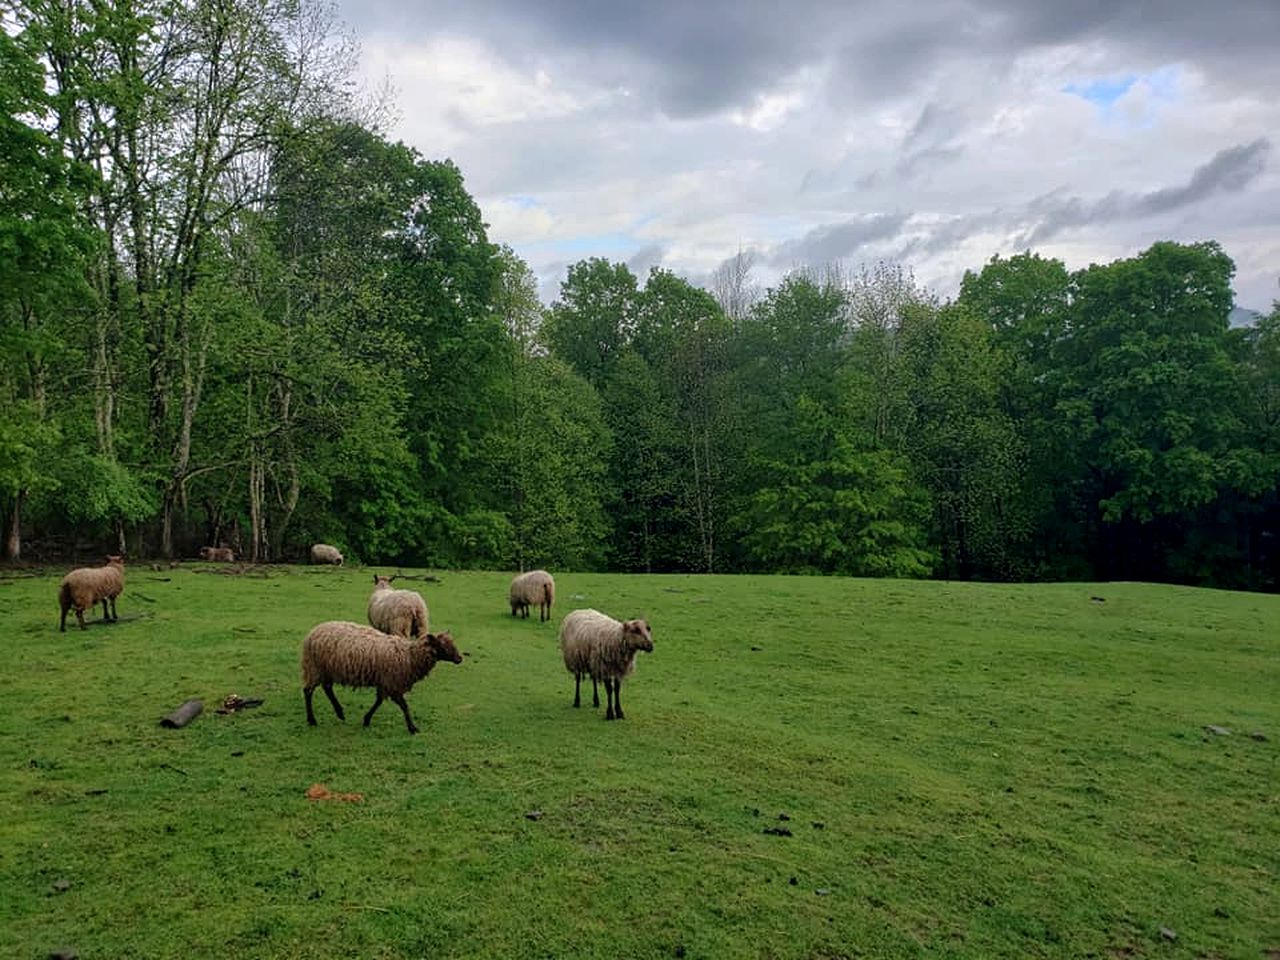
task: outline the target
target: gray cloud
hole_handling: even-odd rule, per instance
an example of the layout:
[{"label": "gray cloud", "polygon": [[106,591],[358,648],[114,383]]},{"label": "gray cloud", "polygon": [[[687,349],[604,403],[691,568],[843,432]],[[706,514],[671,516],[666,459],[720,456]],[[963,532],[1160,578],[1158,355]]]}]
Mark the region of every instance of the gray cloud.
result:
[{"label": "gray cloud", "polygon": [[821,265],[853,257],[864,245],[896,237],[908,219],[908,214],[886,214],[882,213],[849,219],[843,222],[818,226],[799,238],[779,245],[768,258],[774,266],[787,267],[798,264]]},{"label": "gray cloud", "polygon": [[1095,201],[1087,201],[1077,196],[1047,195],[1038,198],[1029,205],[1027,212],[1032,224],[1026,228],[1023,240],[1030,245],[1044,242],[1070,228],[1088,225],[1100,225],[1123,219],[1136,219],[1160,215],[1197,203],[1215,194],[1239,192],[1263,172],[1272,145],[1265,136],[1245,145],[1239,145],[1220,151],[1210,160],[1196,169],[1186,184],[1139,194],[1113,192]]},{"label": "gray cloud", "polygon": [[[1155,239],[1219,239],[1238,264],[1236,289],[1251,291],[1242,302],[1265,307],[1274,295],[1280,238],[1267,229],[1280,219],[1280,170],[1268,161],[1280,110],[1270,91],[1280,88],[1280,0],[1144,0],[1057,0],[1053,4],[1008,0],[797,0],[783,9],[762,0],[652,0],[647,4],[600,4],[583,0],[440,0],[409,6],[397,0],[339,0],[381,72],[408,71],[398,132],[429,156],[453,155],[483,209],[500,202],[507,215],[493,218],[537,274],[549,300],[567,263],[594,254],[626,260],[639,272],[656,262],[690,277],[705,277],[740,245],[759,250],[762,283],[793,265],[885,256],[909,263],[923,276],[948,281],[987,257],[1042,243],[1072,266],[1137,252]],[[1196,152],[1206,144],[1237,144],[1195,164]]]},{"label": "gray cloud", "polygon": [[1153,63],[1213,63],[1223,71],[1277,76],[1276,40],[1280,35],[1280,4],[1273,0],[1160,0],[1159,4],[1090,0],[1058,0],[1051,4],[1020,0],[924,0],[913,5],[884,0],[843,3],[830,0],[794,0],[783,8],[768,0],[652,0],[648,3],[601,4],[592,0],[442,0],[409,8],[398,0],[344,0],[346,17],[359,29],[380,29],[400,37],[429,31],[483,35],[511,62],[572,61],[606,87],[624,86],[652,100],[671,117],[694,117],[745,106],[799,68],[824,63],[836,65],[830,94],[838,100],[856,95],[881,97],[907,94],[959,59],[989,65],[1009,62],[1019,51],[1097,38],[1139,51]]},{"label": "gray cloud", "polygon": [[665,250],[663,246],[658,244],[652,244],[639,248],[627,261],[627,267],[643,282],[652,267],[661,266],[665,255]]}]

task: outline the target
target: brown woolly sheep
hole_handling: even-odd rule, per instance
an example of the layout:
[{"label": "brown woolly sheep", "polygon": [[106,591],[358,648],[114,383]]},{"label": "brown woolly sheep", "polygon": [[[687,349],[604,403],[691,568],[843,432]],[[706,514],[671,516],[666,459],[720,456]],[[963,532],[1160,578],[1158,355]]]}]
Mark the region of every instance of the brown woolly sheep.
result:
[{"label": "brown woolly sheep", "polygon": [[554,596],[555,586],[553,577],[545,570],[534,570],[516,576],[510,584],[509,599],[513,618],[519,611],[525,619],[529,617],[530,604],[539,604],[541,623],[550,619]]},{"label": "brown woolly sheep", "polygon": [[217,547],[205,546],[200,548],[199,552],[201,559],[208,561],[231,563],[235,562],[235,556],[233,550],[227,547]]},{"label": "brown woolly sheep", "polygon": [[429,615],[427,605],[421,595],[414,591],[394,589],[390,585],[394,578],[374,575],[374,590],[370,598],[367,612],[369,623],[375,628],[384,632],[405,637],[425,636],[428,631]]},{"label": "brown woolly sheep", "polygon": [[343,554],[334,547],[326,544],[316,543],[311,548],[310,555],[312,564],[329,564],[341,566],[343,562]]},{"label": "brown woolly sheep", "polygon": [[623,719],[624,715],[620,702],[620,690],[622,679],[634,671],[636,653],[641,650],[652,653],[653,645],[648,621],[638,619],[621,622],[592,609],[572,611],[563,621],[560,630],[560,644],[567,671],[575,674],[575,707],[579,706],[580,679],[583,673],[589,673],[593,680],[594,706],[598,706],[598,694],[595,690],[595,681],[604,681],[607,699],[606,720]]},{"label": "brown woolly sheep", "polygon": [[[64,632],[68,611],[74,607],[77,619],[82,629],[87,629],[83,612],[101,602],[103,606],[103,620],[117,621],[116,599],[124,590],[124,557],[119,555],[108,555],[105,566],[93,568],[78,568],[68,573],[61,582],[59,590],[59,599],[61,610],[60,632]],[[108,614],[108,602],[111,608]]]},{"label": "brown woolly sheep", "polygon": [[385,699],[390,699],[401,708],[410,735],[418,732],[404,697],[418,681],[427,676],[441,659],[460,664],[462,660],[450,633],[428,634],[420,640],[409,640],[351,622],[330,621],[317,625],[305,638],[302,649],[303,688],[308,725],[316,725],[311,697],[316,686],[322,686],[340,721],[346,718],[333,690],[334,683],[354,688],[376,687],[376,700],[363,719],[364,726],[369,726],[372,716]]}]

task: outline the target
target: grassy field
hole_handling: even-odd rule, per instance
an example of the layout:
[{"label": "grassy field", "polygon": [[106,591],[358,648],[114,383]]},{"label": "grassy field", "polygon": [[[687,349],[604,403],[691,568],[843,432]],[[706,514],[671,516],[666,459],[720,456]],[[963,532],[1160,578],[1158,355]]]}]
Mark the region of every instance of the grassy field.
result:
[{"label": "grassy field", "polygon": [[[368,730],[359,725],[373,692],[340,690],[346,724],[316,695],[317,728],[306,727],[297,665],[302,636],[321,619],[364,619],[369,570],[285,567],[239,576],[190,565],[163,573],[132,566],[117,623],[57,633],[56,573],[0,573],[0,956],[37,958],[69,945],[83,957],[833,958],[840,957],[1280,957],[1280,598],[1137,584],[985,585],[806,578],[560,575],[554,623],[512,620],[504,602],[508,574],[441,573],[442,583],[408,583],[427,597],[434,627],[451,629],[467,659],[441,665],[407,697],[422,734],[410,737],[394,704],[385,704]],[[577,710],[554,643],[559,617],[579,605],[651,620],[656,648],[622,690],[626,721],[605,723],[602,710]],[[206,712],[184,730],[161,729],[158,718],[189,697],[204,698]],[[310,802],[304,795],[313,783],[363,794],[363,802]],[[265,699],[261,708],[223,716],[212,709],[229,693]]]}]

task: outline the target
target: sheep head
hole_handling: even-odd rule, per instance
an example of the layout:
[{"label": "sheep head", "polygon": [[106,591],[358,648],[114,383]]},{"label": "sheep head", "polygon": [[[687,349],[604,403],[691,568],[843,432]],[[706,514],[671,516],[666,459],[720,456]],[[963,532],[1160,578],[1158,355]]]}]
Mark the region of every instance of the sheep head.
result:
[{"label": "sheep head", "polygon": [[115,566],[124,567],[125,563],[125,559],[124,555],[106,555],[106,564]]},{"label": "sheep head", "polygon": [[391,583],[394,577],[379,576],[375,574],[374,577],[374,590],[380,590],[391,589]]},{"label": "sheep head", "polygon": [[428,633],[424,642],[432,649],[438,660],[446,660],[458,664],[462,663],[463,659],[456,647],[451,633],[446,631],[438,634]]},{"label": "sheep head", "polygon": [[646,620],[637,619],[628,621],[623,624],[623,632],[624,638],[631,649],[652,652],[653,648],[650,626]]}]

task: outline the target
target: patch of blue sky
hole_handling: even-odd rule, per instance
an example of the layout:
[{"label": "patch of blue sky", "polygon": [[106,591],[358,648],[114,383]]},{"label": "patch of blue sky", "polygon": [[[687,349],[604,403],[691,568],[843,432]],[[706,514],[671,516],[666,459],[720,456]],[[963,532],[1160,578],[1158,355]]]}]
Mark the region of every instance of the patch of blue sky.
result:
[{"label": "patch of blue sky", "polygon": [[[1085,99],[1096,107],[1100,118],[1106,125],[1137,129],[1149,128],[1156,123],[1162,107],[1177,101],[1180,97],[1183,77],[1181,67],[1170,64],[1147,73],[1116,74],[1071,83],[1060,89],[1065,92]],[[1144,94],[1132,104],[1117,106],[1120,102],[1136,85],[1141,85]]]},{"label": "patch of blue sky", "polygon": [[1090,81],[1071,83],[1062,88],[1063,92],[1076,95],[1102,108],[1110,107],[1132,87],[1139,78],[1138,74],[1131,73],[1127,74],[1094,79]]}]

